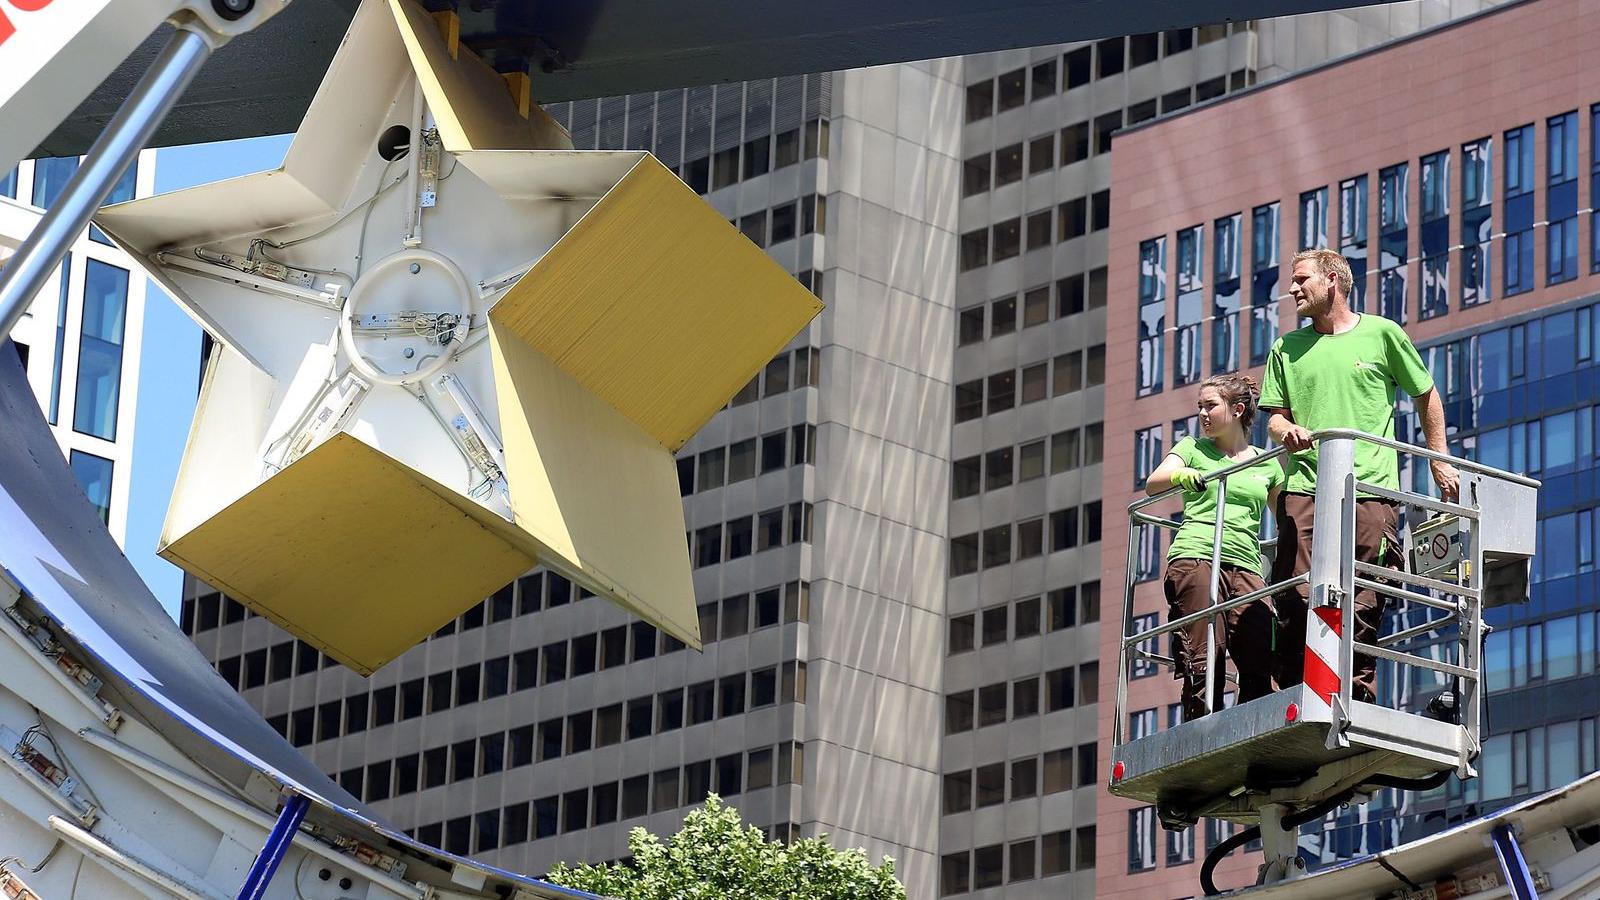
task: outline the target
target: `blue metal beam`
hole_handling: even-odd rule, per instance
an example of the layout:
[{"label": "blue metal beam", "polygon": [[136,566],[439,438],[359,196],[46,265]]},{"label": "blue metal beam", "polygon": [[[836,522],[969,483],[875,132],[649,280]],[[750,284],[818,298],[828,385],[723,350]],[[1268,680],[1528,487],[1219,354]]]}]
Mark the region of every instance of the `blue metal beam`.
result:
[{"label": "blue metal beam", "polygon": [[256,858],[239,891],[238,900],[259,900],[263,897],[301,824],[309,807],[309,800],[302,794],[290,793],[262,849]]},{"label": "blue metal beam", "polygon": [[1538,896],[1533,877],[1529,869],[1514,835],[1513,826],[1509,823],[1501,823],[1494,828],[1491,834],[1491,840],[1507,884],[1510,887],[1514,900],[1537,900]]}]

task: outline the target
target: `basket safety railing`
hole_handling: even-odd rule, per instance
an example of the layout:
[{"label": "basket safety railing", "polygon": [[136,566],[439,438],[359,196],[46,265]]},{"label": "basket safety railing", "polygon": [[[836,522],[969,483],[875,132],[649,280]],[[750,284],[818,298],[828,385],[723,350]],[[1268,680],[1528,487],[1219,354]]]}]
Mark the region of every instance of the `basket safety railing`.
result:
[{"label": "basket safety railing", "polygon": [[[1400,666],[1425,668],[1457,682],[1460,724],[1468,731],[1455,764],[1460,775],[1469,776],[1480,745],[1481,677],[1487,552],[1515,560],[1531,556],[1536,480],[1469,460],[1349,429],[1326,429],[1312,434],[1318,448],[1318,475],[1310,571],[1227,600],[1219,600],[1224,515],[1230,476],[1287,454],[1282,446],[1207,474],[1199,487],[1217,486],[1208,608],[1135,631],[1135,604],[1141,531],[1145,528],[1176,529],[1181,523],[1150,511],[1151,507],[1181,494],[1178,487],[1131,503],[1112,738],[1115,749],[1128,743],[1128,694],[1131,668],[1138,662],[1173,668],[1177,660],[1146,648],[1158,639],[1202,620],[1206,622],[1207,661],[1204,703],[1211,714],[1218,678],[1228,677],[1217,651],[1217,617],[1224,612],[1309,584],[1306,660],[1310,664],[1318,645],[1331,657],[1323,659],[1338,675],[1338,690],[1325,698],[1333,713],[1328,746],[1348,746],[1343,734],[1352,710],[1352,677],[1356,652]],[[1431,568],[1424,574],[1378,566],[1356,560],[1355,512],[1357,497],[1382,499],[1436,516],[1429,523],[1451,558],[1450,573]],[[1377,445],[1421,460],[1446,462],[1462,473],[1458,503],[1359,481],[1352,470],[1357,443]],[[1363,588],[1444,613],[1369,643],[1354,640],[1355,593]],[[1445,630],[1457,625],[1454,663],[1404,651],[1406,641]],[[1316,609],[1338,609],[1336,634]],[[1439,523],[1456,527],[1454,545]]]}]

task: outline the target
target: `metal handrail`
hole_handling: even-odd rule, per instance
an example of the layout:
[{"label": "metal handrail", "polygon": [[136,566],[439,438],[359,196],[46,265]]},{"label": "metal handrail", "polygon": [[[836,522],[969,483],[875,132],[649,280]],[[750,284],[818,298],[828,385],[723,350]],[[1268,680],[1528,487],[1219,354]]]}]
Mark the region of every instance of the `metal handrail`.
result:
[{"label": "metal handrail", "polygon": [[[1291,452],[1281,445],[1201,476],[1200,490],[1215,482],[1218,486],[1211,565],[1210,603],[1206,608],[1133,633],[1134,560],[1141,528],[1147,525],[1176,529],[1184,523],[1144,510],[1179,494],[1184,490],[1178,486],[1128,504],[1129,522],[1122,633],[1120,644],[1113,742],[1120,745],[1124,739],[1129,653],[1157,663],[1176,667],[1176,659],[1156,658],[1137,646],[1205,619],[1207,623],[1208,661],[1204,699],[1207,712],[1212,711],[1219,662],[1216,658],[1216,617],[1221,613],[1310,581],[1309,572],[1224,601],[1218,601],[1223,526],[1228,478],[1236,473],[1283,456]],[[1390,649],[1402,640],[1463,621],[1463,615],[1470,607],[1475,629],[1481,624],[1481,589],[1466,583],[1456,585],[1419,576],[1410,583],[1460,598],[1454,603],[1358,577],[1352,579],[1358,586],[1378,589],[1385,593],[1445,611],[1446,615],[1381,641],[1382,646],[1355,643],[1350,634],[1343,635],[1341,655],[1347,657],[1355,649],[1404,665],[1414,665],[1479,682],[1481,678],[1472,667],[1478,654],[1466,650],[1468,666],[1457,666]],[[1351,429],[1335,428],[1312,432],[1311,439],[1318,444],[1329,438],[1371,443],[1413,456],[1448,464],[1465,471],[1536,489],[1541,486],[1537,480],[1448,454]],[[1396,491],[1357,481],[1352,475],[1348,479],[1352,506],[1354,491],[1432,510],[1451,513],[1470,521],[1475,535],[1482,517],[1476,509],[1406,491]],[[1348,597],[1345,612],[1353,616]],[[1357,562],[1358,570],[1373,570]]]}]

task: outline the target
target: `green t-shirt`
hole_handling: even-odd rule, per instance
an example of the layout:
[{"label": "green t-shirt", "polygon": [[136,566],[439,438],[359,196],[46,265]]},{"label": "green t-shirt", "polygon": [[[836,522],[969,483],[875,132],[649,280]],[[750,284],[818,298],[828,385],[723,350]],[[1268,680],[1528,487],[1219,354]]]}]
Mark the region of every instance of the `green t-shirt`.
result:
[{"label": "green t-shirt", "polygon": [[[1259,533],[1270,490],[1283,487],[1285,475],[1280,462],[1275,458],[1258,463],[1228,476],[1221,561],[1260,574],[1261,570]],[[1187,558],[1208,560],[1212,557],[1218,484],[1209,482],[1202,493],[1184,492],[1183,522],[1175,534],[1167,556],[1168,560]],[[1206,474],[1239,462],[1227,458],[1209,438],[1185,437],[1169,451],[1187,466]],[[1251,448],[1257,455],[1263,451]]]},{"label": "green t-shirt", "polygon": [[[1262,409],[1287,408],[1297,424],[1312,431],[1330,428],[1345,428],[1393,439],[1396,387],[1417,398],[1433,388],[1433,380],[1414,345],[1399,325],[1381,316],[1366,313],[1352,330],[1339,334],[1322,334],[1309,325],[1280,337],[1269,353],[1259,404]],[[1392,489],[1399,489],[1397,453],[1372,443],[1357,443],[1353,470],[1358,480]],[[1315,494],[1317,454],[1314,449],[1293,454],[1287,490],[1297,493]]]}]

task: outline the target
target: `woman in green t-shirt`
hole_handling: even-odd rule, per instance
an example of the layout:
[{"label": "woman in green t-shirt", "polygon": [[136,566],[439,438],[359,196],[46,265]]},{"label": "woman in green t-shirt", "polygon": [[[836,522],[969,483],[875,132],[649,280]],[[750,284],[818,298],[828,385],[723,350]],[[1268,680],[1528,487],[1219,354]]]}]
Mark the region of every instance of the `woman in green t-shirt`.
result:
[{"label": "woman in green t-shirt", "polygon": [[[1249,444],[1248,432],[1257,409],[1259,388],[1249,375],[1235,373],[1212,377],[1201,384],[1197,406],[1201,436],[1181,439],[1147,480],[1146,490],[1151,496],[1181,486],[1184,499],[1183,519],[1168,552],[1164,588],[1171,619],[1210,607],[1210,588],[1218,487],[1216,481],[1200,482],[1211,472],[1249,460],[1265,452]],[[1280,462],[1273,458],[1236,472],[1227,478],[1218,602],[1263,588],[1259,535],[1264,511],[1275,501],[1286,480]],[[1264,599],[1225,612],[1215,637],[1219,653],[1226,648],[1238,671],[1240,704],[1271,693],[1271,657],[1272,613]],[[1202,619],[1176,632],[1176,675],[1182,682],[1182,703],[1186,722],[1205,715],[1204,693],[1208,667],[1207,622]],[[1225,679],[1217,672],[1212,708],[1222,708]]]}]

